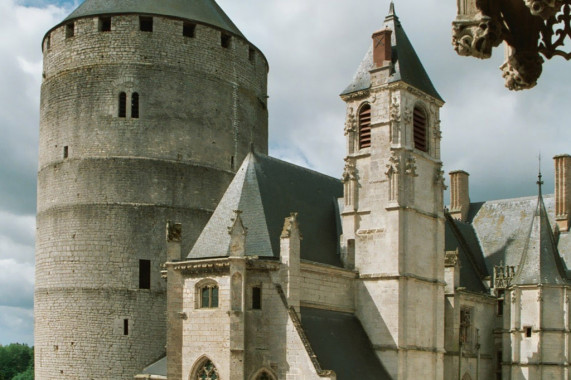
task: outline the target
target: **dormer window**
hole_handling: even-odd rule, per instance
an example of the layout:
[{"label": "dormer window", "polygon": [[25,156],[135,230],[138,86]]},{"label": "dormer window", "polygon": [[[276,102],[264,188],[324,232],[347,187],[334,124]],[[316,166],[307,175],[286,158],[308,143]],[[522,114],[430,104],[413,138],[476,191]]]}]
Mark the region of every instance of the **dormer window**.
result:
[{"label": "dormer window", "polygon": [[359,115],[359,149],[367,148],[371,146],[371,107],[368,103],[361,108]]},{"label": "dormer window", "polygon": [[413,114],[413,128],[414,144],[414,148],[424,152],[428,152],[427,126],[427,117],[425,111],[419,107],[415,107]]}]

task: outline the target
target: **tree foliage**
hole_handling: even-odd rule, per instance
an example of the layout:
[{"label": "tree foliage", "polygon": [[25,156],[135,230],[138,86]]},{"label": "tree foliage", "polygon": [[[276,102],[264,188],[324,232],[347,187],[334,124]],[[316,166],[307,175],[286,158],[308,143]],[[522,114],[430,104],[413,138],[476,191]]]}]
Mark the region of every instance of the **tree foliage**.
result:
[{"label": "tree foliage", "polygon": [[15,343],[7,346],[0,346],[0,380],[33,380],[33,367],[34,361],[33,348],[25,344],[19,344]]}]

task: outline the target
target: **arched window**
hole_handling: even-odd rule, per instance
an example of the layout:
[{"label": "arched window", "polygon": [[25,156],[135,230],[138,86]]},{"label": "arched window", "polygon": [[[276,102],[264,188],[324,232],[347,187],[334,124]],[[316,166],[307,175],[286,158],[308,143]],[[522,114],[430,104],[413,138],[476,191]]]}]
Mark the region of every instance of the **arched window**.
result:
[{"label": "arched window", "polygon": [[127,96],[125,92],[121,92],[119,95],[119,99],[118,116],[121,117],[126,117],[126,102]]},{"label": "arched window", "polygon": [[196,298],[197,302],[196,307],[199,308],[217,308],[219,303],[218,301],[219,289],[217,283],[213,280],[208,279],[200,282],[196,285]]},{"label": "arched window", "polygon": [[269,370],[265,369],[260,369],[252,378],[252,380],[276,380],[276,378]]},{"label": "arched window", "polygon": [[139,118],[139,94],[135,92],[135,93],[132,94],[131,101],[131,117],[134,118]]},{"label": "arched window", "polygon": [[371,108],[369,104],[365,104],[361,109],[359,113],[359,149],[366,148],[371,146]]},{"label": "arched window", "polygon": [[424,152],[428,152],[427,126],[427,117],[425,111],[419,107],[415,107],[413,114],[413,126],[414,146],[415,148]]},{"label": "arched window", "polygon": [[217,370],[211,360],[207,358],[202,358],[199,362],[195,367],[196,368],[193,372],[190,378],[192,380],[219,380],[220,378]]}]

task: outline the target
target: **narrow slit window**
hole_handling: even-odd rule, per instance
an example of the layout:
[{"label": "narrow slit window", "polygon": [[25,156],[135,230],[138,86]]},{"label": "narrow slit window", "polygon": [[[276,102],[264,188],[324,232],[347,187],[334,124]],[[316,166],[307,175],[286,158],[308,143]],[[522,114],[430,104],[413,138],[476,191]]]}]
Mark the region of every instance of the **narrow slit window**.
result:
[{"label": "narrow slit window", "polygon": [[68,146],[64,146],[63,151],[63,158],[66,159],[68,158],[68,155],[69,151]]},{"label": "narrow slit window", "polygon": [[45,43],[46,49],[50,49],[51,47],[51,34],[48,34],[46,38],[46,45]]},{"label": "narrow slit window", "polygon": [[71,23],[66,24],[66,38],[70,38],[74,36],[75,32],[74,24],[73,22]]},{"label": "narrow slit window", "polygon": [[132,94],[131,101],[131,117],[134,118],[139,118],[139,94],[135,92],[135,93]]},{"label": "narrow slit window", "polygon": [[223,33],[221,35],[221,46],[224,48],[229,48],[231,43],[231,35]]},{"label": "narrow slit window", "polygon": [[424,152],[428,152],[427,133],[427,119],[426,114],[420,107],[415,107],[413,114],[413,128],[414,144],[415,148]]},{"label": "narrow slit window", "polygon": [[524,328],[526,337],[529,338],[532,336],[532,328],[530,327],[526,327]]},{"label": "narrow slit window", "polygon": [[235,161],[234,160],[234,156],[231,156],[230,165],[232,170],[234,170]]},{"label": "narrow slit window", "polygon": [[102,32],[107,32],[111,31],[111,17],[99,17],[99,31]]},{"label": "narrow slit window", "polygon": [[367,148],[371,146],[371,107],[367,104],[362,107],[359,113],[359,149]]},{"label": "narrow slit window", "polygon": [[139,19],[140,27],[140,31],[148,32],[152,32],[153,30],[153,19],[154,18],[150,17],[141,16]]},{"label": "narrow slit window", "polygon": [[255,58],[255,51],[251,46],[249,49],[249,56],[248,54],[249,60],[250,62],[254,62]]},{"label": "narrow slit window", "polygon": [[126,117],[126,99],[127,97],[125,92],[121,92],[119,95],[118,115],[120,117]]},{"label": "narrow slit window", "polygon": [[127,336],[128,334],[129,336],[129,321],[128,319],[124,319],[123,322],[123,335]]},{"label": "narrow slit window", "polygon": [[140,260],[139,261],[139,289],[150,289],[151,283],[151,261],[142,259]]},{"label": "narrow slit window", "polygon": [[261,287],[253,287],[252,290],[252,309],[256,310],[260,310],[262,307],[261,291]]},{"label": "narrow slit window", "polygon": [[183,25],[183,36],[193,38],[195,37],[195,34],[196,24],[192,23],[184,22]]}]

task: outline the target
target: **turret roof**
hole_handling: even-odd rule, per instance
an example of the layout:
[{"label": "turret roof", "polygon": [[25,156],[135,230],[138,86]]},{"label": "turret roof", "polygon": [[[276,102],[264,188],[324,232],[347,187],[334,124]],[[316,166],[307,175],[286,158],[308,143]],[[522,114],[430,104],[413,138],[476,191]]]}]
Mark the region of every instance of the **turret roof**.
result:
[{"label": "turret roof", "polygon": [[543,199],[541,191],[541,174],[538,183],[539,187],[539,191],[536,208],[534,213],[522,256],[513,283],[518,285],[541,284],[567,284],[568,282],[562,262],[560,258]]},{"label": "turret roof", "polygon": [[[391,39],[392,49],[391,56],[393,65],[387,83],[402,81],[441,101],[444,101],[437,92],[405,32],[394,10],[394,4],[391,2],[390,10],[384,21],[383,29],[388,29],[392,31]],[[351,83],[340,95],[346,95],[351,93],[371,88],[371,81],[370,72],[373,67],[373,44],[371,43],[369,49],[361,63]]]},{"label": "turret roof", "polygon": [[159,15],[184,19],[214,26],[237,35],[243,37],[242,33],[218,5],[214,0],[86,0],[67,17],[64,21],[90,16],[113,14],[140,14]]}]

